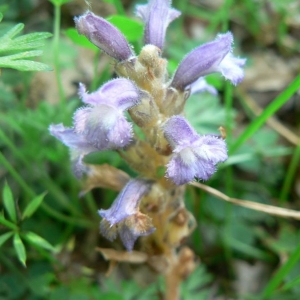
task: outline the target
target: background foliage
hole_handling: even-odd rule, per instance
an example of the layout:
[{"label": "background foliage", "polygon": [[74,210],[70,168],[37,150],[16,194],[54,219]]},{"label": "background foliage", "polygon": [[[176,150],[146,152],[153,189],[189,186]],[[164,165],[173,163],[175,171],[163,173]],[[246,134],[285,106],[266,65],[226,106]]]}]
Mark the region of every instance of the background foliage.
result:
[{"label": "background foliage", "polygon": [[[0,299],[68,299],[72,300],[99,299],[160,299],[164,288],[161,279],[145,288],[138,285],[134,270],[128,265],[121,266],[107,279],[104,275],[108,263],[94,250],[98,246],[111,246],[98,233],[99,219],[96,209],[109,206],[116,195],[114,191],[96,190],[82,198],[78,196],[81,189],[80,184],[71,173],[67,148],[48,134],[48,126],[52,123],[70,124],[73,112],[81,104],[76,94],[78,83],[85,82],[91,92],[112,76],[112,65],[107,57],[74,30],[73,16],[82,14],[88,7],[85,1],[65,0],[38,1],[28,0],[0,0],[0,49],[0,178],[1,184],[0,245]],[[207,80],[219,90],[218,96],[203,94],[194,96],[187,103],[186,114],[199,133],[217,133],[220,125],[226,127],[230,158],[207,184],[233,197],[300,210],[299,168],[300,148],[299,138],[300,36],[300,6],[298,0],[280,1],[225,0],[221,1],[178,1],[173,1],[173,6],[182,11],[183,16],[170,26],[165,52],[171,74],[186,53],[201,43],[211,40],[218,32],[233,31],[235,38],[235,53],[248,58],[244,82],[235,89],[218,76],[212,75]],[[186,197],[187,208],[196,216],[199,225],[187,243],[202,260],[198,268],[182,287],[182,299],[259,299],[300,299],[300,240],[299,221],[280,219],[223,202],[193,187],[189,187]],[[138,53],[142,45],[142,23],[133,16],[134,1],[107,0],[90,2],[93,11],[109,20],[123,31]],[[88,157],[89,161],[96,163],[107,162],[128,172],[132,172],[115,153],[105,152]]]}]

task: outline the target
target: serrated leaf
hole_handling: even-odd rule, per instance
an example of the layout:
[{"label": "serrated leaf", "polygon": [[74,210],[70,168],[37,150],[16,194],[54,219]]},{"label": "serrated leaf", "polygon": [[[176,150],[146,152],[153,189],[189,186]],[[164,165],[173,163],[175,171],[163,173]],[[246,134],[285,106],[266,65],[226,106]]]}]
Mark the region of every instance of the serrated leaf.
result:
[{"label": "serrated leaf", "polygon": [[124,35],[129,42],[133,42],[139,40],[143,35],[143,25],[142,23],[124,16],[117,15],[113,15],[107,18],[107,20],[112,24],[116,26]]},{"label": "serrated leaf", "polygon": [[24,236],[27,241],[32,244],[38,246],[47,250],[54,251],[55,251],[55,249],[48,241],[36,234],[32,232],[27,232]]},{"label": "serrated leaf", "polygon": [[20,23],[16,25],[10,29],[7,33],[2,36],[1,36],[0,40],[1,44],[2,45],[11,39],[23,30],[24,26],[24,24]]},{"label": "serrated leaf", "polygon": [[51,33],[43,32],[34,32],[36,33],[31,33],[24,35],[18,37],[12,40],[5,42],[7,43],[0,44],[0,52],[5,52],[9,51],[10,52],[18,50],[25,51],[23,50],[28,50],[44,46],[44,42],[43,40],[52,36],[52,34]]},{"label": "serrated leaf", "polygon": [[17,222],[17,220],[16,209],[15,204],[11,190],[6,181],[3,190],[3,203],[6,210],[11,220],[15,223]]},{"label": "serrated leaf", "polygon": [[76,29],[72,28],[70,28],[65,31],[66,36],[70,38],[72,41],[73,42],[78,45],[89,49],[95,50],[99,50],[96,46],[89,41],[84,35],[79,35]]},{"label": "serrated leaf", "polygon": [[8,232],[0,236],[0,248],[14,233],[12,232]]},{"label": "serrated leaf", "polygon": [[44,197],[45,196],[47,192],[45,192],[40,195],[34,198],[26,207],[22,215],[22,219],[24,219],[31,216],[37,209],[42,202]]},{"label": "serrated leaf", "polygon": [[16,54],[9,55],[6,55],[1,58],[0,59],[1,62],[16,60],[26,58],[38,56],[39,56],[44,52],[41,50],[32,50],[28,51],[24,51]]},{"label": "serrated leaf", "polygon": [[23,243],[18,233],[16,233],[14,234],[13,243],[14,247],[17,254],[18,258],[22,264],[26,267],[26,251]]},{"label": "serrated leaf", "polygon": [[51,71],[52,69],[51,67],[45,64],[38,62],[28,60],[24,60],[8,61],[5,63],[1,62],[1,58],[0,61],[0,67],[13,68],[20,71]]}]

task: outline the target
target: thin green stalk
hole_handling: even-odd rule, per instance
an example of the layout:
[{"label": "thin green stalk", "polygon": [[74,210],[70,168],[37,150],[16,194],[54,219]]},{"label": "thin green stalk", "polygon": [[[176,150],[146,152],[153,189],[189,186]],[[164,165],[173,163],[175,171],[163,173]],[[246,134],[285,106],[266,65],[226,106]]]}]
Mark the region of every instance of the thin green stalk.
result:
[{"label": "thin green stalk", "polygon": [[[91,222],[77,217],[75,218],[69,217],[62,214],[53,209],[47,204],[44,201],[41,205],[41,208],[48,214],[54,218],[55,218],[63,222],[65,222],[73,224],[84,227],[93,227],[94,224]],[[3,165],[23,189],[26,193],[29,198],[33,198],[37,196],[36,195],[34,191],[29,187],[25,181],[18,173],[4,156],[0,151],[0,161]]]},{"label": "thin green stalk", "polygon": [[87,193],[85,196],[85,200],[87,204],[87,206],[92,214],[92,215],[96,215],[97,210],[98,212],[98,207],[96,205],[93,197],[91,193]]},{"label": "thin green stalk", "polygon": [[[232,89],[232,85],[227,82],[225,84],[225,102],[226,122],[225,127],[226,125],[226,140],[228,145],[231,145],[232,137],[232,131],[233,125],[232,112],[233,102]],[[228,263],[232,260],[232,253],[231,246],[229,242],[227,242],[231,240],[231,233],[232,211],[232,203],[226,203],[225,218],[225,233],[224,246],[225,256]],[[233,192],[233,176],[232,167],[228,166],[225,171],[226,173],[225,187],[227,195],[232,196]]]},{"label": "thin green stalk", "polygon": [[122,0],[113,0],[113,2],[117,11],[117,14],[121,15],[125,15],[125,11],[123,7],[123,5],[121,1]]},{"label": "thin green stalk", "polygon": [[4,156],[1,151],[0,153],[0,161],[7,170],[23,189],[29,198],[31,198],[35,197],[35,194],[18,173]]},{"label": "thin green stalk", "polygon": [[280,202],[281,204],[287,201],[287,197],[292,185],[295,174],[299,165],[300,157],[300,143],[299,143],[295,150],[288,168],[280,195]]},{"label": "thin green stalk", "polygon": [[101,54],[100,50],[96,50],[98,51],[95,51],[94,60],[93,66],[94,66],[93,72],[94,74],[93,79],[91,83],[91,90],[94,91],[97,87],[98,81],[98,77],[97,75],[98,69],[100,58],[100,54]]},{"label": "thin green stalk", "polygon": [[229,149],[229,154],[233,154],[236,150],[258,130],[267,120],[270,117],[281,107],[286,103],[295,92],[299,89],[300,85],[300,73],[289,86],[270,103],[259,116],[254,119],[237,139],[233,145]]},{"label": "thin green stalk", "polygon": [[61,6],[57,4],[58,5],[54,5],[54,36],[53,41],[54,57],[55,73],[59,94],[61,107],[62,109],[65,107],[66,101],[65,95],[63,87],[61,75],[60,70],[59,49],[60,35],[60,28],[61,10]]},{"label": "thin green stalk", "polygon": [[281,266],[278,270],[271,278],[264,290],[262,291],[261,296],[259,299],[266,299],[273,295],[275,291],[289,272],[293,269],[300,259],[300,243],[297,248],[295,250],[291,255],[284,265]]},{"label": "thin green stalk", "polygon": [[221,20],[222,24],[221,29],[222,27],[222,32],[224,32],[228,31],[229,27],[229,24],[230,8],[233,4],[233,0],[226,0],[223,7],[221,16],[222,18]]},{"label": "thin green stalk", "polygon": [[[54,198],[58,200],[59,204],[70,210],[72,213],[78,216],[78,212],[74,206],[69,202],[69,200],[62,191],[53,181],[48,175],[44,173],[40,173],[39,175],[41,178],[41,182],[50,193],[53,194]],[[0,137],[1,139],[4,143],[10,150],[14,156],[18,158],[24,164],[28,170],[32,170],[32,165],[28,161],[16,147],[0,128]],[[35,172],[37,171],[36,169]]]}]

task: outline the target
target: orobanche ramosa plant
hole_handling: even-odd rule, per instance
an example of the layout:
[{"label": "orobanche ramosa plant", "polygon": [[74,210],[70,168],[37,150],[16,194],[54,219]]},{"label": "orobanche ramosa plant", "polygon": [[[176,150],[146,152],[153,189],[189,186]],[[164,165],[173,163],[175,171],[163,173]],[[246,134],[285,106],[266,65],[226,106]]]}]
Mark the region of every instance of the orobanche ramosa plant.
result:
[{"label": "orobanche ramosa plant", "polygon": [[[72,128],[65,127],[61,124],[50,126],[50,133],[70,148],[73,168],[76,176],[80,177],[84,174],[93,185],[121,190],[110,209],[100,209],[98,213],[101,217],[100,230],[105,237],[112,241],[119,237],[128,251],[136,250],[147,255],[145,260],[156,272],[165,274],[167,283],[188,275],[193,268],[193,252],[186,247],[177,250],[195,227],[195,221],[193,215],[185,209],[184,198],[186,184],[196,179],[207,180],[215,173],[217,164],[227,159],[227,148],[224,139],[217,135],[199,135],[184,116],[184,106],[190,94],[214,90],[204,79],[205,75],[218,72],[235,85],[243,79],[243,67],[245,60],[232,55],[233,35],[229,32],[219,35],[213,41],[197,47],[185,56],[171,78],[167,71],[167,60],[162,57],[166,31],[168,24],[181,15],[179,11],[171,7],[170,0],[150,0],[148,4],[136,6],[136,15],[142,19],[145,24],[144,35],[144,46],[139,55],[136,55],[124,36],[117,28],[104,19],[95,15],[89,11],[74,20],[79,33],[86,36],[90,41],[114,59],[117,78],[110,80],[93,93],[88,93],[82,83],[79,87],[79,95],[85,106],[75,111]],[[106,164],[98,166],[87,164],[82,160],[90,153],[105,150],[114,150],[139,174],[137,178],[131,178],[122,171]],[[135,133],[137,126],[141,129],[143,135]],[[126,110],[130,117],[130,121],[125,117]]]}]

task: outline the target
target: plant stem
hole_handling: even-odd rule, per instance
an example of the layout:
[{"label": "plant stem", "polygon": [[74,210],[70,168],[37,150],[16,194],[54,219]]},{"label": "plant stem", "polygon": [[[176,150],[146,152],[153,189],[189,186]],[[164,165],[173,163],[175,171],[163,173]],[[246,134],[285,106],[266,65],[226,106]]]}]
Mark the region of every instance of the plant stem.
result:
[{"label": "plant stem", "polygon": [[293,182],[294,176],[299,165],[300,155],[300,143],[299,143],[295,150],[288,168],[280,195],[280,202],[281,204],[287,201],[287,197],[290,190]]},{"label": "plant stem", "polygon": [[58,89],[61,107],[62,110],[65,107],[66,101],[62,82],[60,70],[59,51],[60,30],[61,9],[60,11],[61,6],[59,4],[55,4],[54,7],[54,36],[53,40],[54,58],[55,73]]}]

